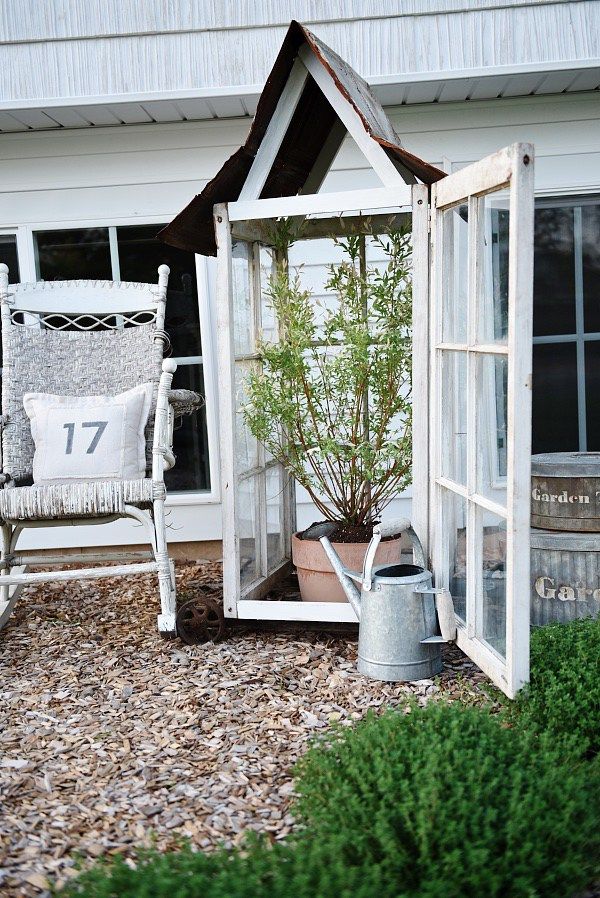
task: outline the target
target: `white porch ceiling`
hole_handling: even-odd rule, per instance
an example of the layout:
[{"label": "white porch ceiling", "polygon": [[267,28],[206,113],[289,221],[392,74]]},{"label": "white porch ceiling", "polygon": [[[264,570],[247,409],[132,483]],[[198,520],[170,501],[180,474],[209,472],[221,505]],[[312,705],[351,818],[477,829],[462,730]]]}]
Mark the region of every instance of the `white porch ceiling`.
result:
[{"label": "white porch ceiling", "polygon": [[[0,102],[0,133],[142,124],[253,117],[261,89],[257,84],[244,87],[218,90],[185,91],[96,98],[60,99],[43,102],[37,100]],[[555,66],[551,69],[533,65],[524,66],[518,71],[511,67],[477,71],[380,76],[369,79],[383,106],[393,106],[485,100],[507,97],[532,96],[600,90],[600,60],[593,60],[582,66]]]}]

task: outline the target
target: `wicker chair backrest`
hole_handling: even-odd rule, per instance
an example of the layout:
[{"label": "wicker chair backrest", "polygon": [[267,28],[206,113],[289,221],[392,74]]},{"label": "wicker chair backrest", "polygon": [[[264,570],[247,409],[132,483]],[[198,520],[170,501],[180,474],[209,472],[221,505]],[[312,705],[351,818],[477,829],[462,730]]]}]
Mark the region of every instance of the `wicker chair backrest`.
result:
[{"label": "wicker chair backrest", "polygon": [[[23,408],[23,395],[28,392],[44,392],[71,396],[114,395],[146,382],[153,382],[157,393],[165,342],[164,317],[168,268],[161,266],[158,285],[136,284],[116,284],[112,282],[42,282],[38,284],[9,286],[2,295],[2,271],[0,277],[3,366],[2,375],[2,413],[5,425],[2,434],[2,469],[15,484],[31,480],[34,449],[29,420]],[[146,428],[147,468],[151,469],[153,429],[151,424]],[[153,408],[149,420],[153,421]]]}]

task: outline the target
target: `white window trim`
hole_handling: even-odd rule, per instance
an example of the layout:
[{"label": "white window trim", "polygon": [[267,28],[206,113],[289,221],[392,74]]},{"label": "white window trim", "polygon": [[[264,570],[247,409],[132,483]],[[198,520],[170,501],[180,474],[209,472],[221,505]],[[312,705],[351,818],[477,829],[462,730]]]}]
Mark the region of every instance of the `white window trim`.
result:
[{"label": "white window trim", "polygon": [[[596,332],[586,331],[584,307],[585,299],[583,278],[582,207],[586,205],[600,205],[599,191],[578,191],[569,195],[554,193],[535,198],[544,200],[536,208],[571,208],[573,212],[574,301],[575,307],[575,332],[539,336],[533,335],[533,345],[551,345],[555,346],[567,343],[575,346],[576,356],[576,380],[578,435],[579,452],[588,451],[587,430],[587,397],[586,388],[585,347],[587,343],[600,342],[600,335]],[[584,202],[589,196],[591,201]]]},{"label": "white window trim", "polygon": [[[195,255],[198,296],[199,317],[203,351],[201,359],[206,400],[206,419],[211,489],[207,491],[170,492],[166,504],[171,507],[196,505],[219,504],[221,500],[220,483],[218,424],[213,323],[210,304],[210,280],[212,272],[209,260],[202,256]],[[26,224],[1,227],[0,232],[16,235],[18,256],[21,282],[33,282],[37,280],[33,232],[48,230],[124,227],[131,225],[160,225],[172,219],[172,214],[147,216],[116,216],[109,219],[101,218],[38,222],[34,225]]]}]

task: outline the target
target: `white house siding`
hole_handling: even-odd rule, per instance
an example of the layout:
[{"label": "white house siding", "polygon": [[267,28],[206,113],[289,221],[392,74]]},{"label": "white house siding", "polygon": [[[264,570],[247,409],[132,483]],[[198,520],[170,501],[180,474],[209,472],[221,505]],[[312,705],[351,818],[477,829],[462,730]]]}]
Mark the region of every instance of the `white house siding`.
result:
[{"label": "white house siding", "polygon": [[[20,229],[22,278],[34,277],[29,232],[49,225],[69,227],[167,221],[180,210],[217,170],[225,159],[243,142],[249,125],[246,119],[66,131],[0,135],[0,229]],[[536,189],[539,194],[600,193],[600,97],[594,93],[393,108],[389,112],[407,148],[446,170],[460,167],[515,140],[532,140],[536,147]],[[176,496],[171,499],[171,541],[219,539],[221,522],[217,493],[210,497]],[[139,541],[133,526],[122,522],[101,528],[69,528],[54,533],[62,545],[118,544]],[[345,146],[324,186],[328,189],[368,186],[373,177],[356,148]],[[299,524],[315,519],[310,505],[300,508]],[[401,499],[393,511],[409,511],[409,498]],[[208,377],[208,402],[214,404],[214,386]],[[210,449],[218,457],[218,440],[213,437]],[[203,339],[207,347],[211,338],[204,330]]]},{"label": "white house siding", "polygon": [[[348,0],[272,0],[226,3],[218,0],[107,0],[102,3],[26,0],[8,0],[0,5],[0,108],[8,102],[58,99],[66,102],[96,98],[167,95],[188,90],[255,95],[264,82],[292,17],[306,25],[373,83],[397,82],[402,74],[417,80],[442,72],[446,78],[493,69],[510,73],[532,69],[526,93],[538,88],[537,70],[597,64],[600,56],[600,29],[596,0]],[[497,88],[519,93],[519,86],[504,81]]]}]

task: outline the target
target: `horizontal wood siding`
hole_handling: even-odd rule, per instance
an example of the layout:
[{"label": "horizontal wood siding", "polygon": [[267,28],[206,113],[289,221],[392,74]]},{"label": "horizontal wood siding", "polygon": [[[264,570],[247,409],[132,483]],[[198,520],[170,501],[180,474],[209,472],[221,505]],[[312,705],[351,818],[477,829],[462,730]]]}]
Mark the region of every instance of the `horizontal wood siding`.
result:
[{"label": "horizontal wood siding", "polygon": [[[109,0],[101,4],[9,0],[0,5],[0,41],[4,41],[0,71],[0,97],[4,100],[99,97],[199,89],[262,86],[272,65],[291,17],[301,20],[366,78],[383,78],[401,73],[446,73],[506,67],[508,74],[514,67],[555,63],[581,65],[600,57],[600,32],[595,0],[517,2],[513,0],[479,0],[466,3],[455,0],[363,0],[334,0],[325,4],[316,0],[271,0],[225,4],[218,0],[146,0]],[[503,85],[508,92],[522,92],[517,82]],[[527,91],[536,89],[538,79],[534,74]],[[434,100],[425,93],[407,100]]]}]

